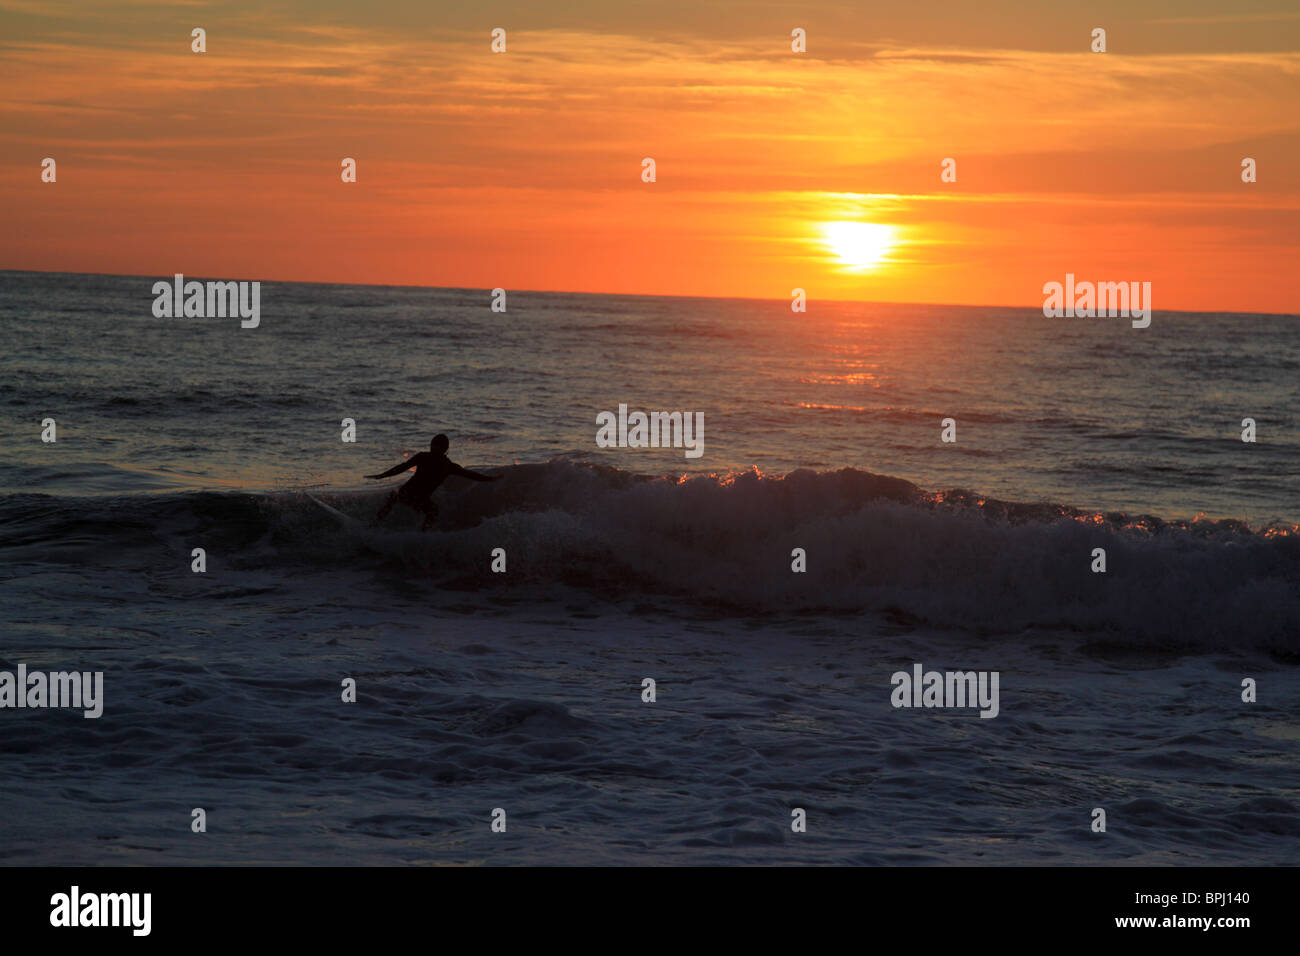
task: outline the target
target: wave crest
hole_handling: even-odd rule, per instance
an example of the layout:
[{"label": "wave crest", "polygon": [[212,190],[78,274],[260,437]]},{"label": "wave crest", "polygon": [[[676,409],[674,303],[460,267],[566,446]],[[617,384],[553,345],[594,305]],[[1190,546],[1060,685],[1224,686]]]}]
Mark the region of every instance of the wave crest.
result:
[{"label": "wave crest", "polygon": [[[452,589],[576,587],[614,598],[684,602],[728,613],[816,612],[841,614],[883,612],[939,627],[991,634],[1046,628],[1099,633],[1124,644],[1223,649],[1265,648],[1290,654],[1300,652],[1300,532],[1295,528],[1253,529],[1238,521],[1166,521],[1152,516],[1102,515],[1062,505],[1001,502],[963,491],[929,493],[901,479],[848,469],[767,477],[756,472],[675,480],[653,479],[606,467],[557,461],[504,468],[505,480],[487,486],[451,481],[437,495],[442,513],[438,530],[417,534],[418,516],[398,508],[383,527],[342,526],[299,493],[154,495],[97,502],[97,532],[128,548],[145,534],[172,539],[214,536],[244,569],[313,565],[381,567],[397,575],[417,575]],[[17,544],[33,551],[74,527],[83,544],[88,527],[76,511],[87,503],[22,495],[29,505]],[[387,489],[324,494],[330,504],[368,524]],[[492,549],[506,549],[508,575],[490,573]],[[1095,548],[1106,549],[1106,573],[1091,572]],[[807,572],[792,572],[792,550],[806,553]],[[13,497],[2,506],[12,529],[17,502]]]}]

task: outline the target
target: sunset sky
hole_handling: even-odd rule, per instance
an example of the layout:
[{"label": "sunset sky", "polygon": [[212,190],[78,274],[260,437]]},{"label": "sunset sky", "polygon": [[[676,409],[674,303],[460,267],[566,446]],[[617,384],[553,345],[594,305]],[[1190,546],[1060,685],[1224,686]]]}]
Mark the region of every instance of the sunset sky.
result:
[{"label": "sunset sky", "polygon": [[[375,2],[0,2],[0,268],[231,278],[778,298],[801,286],[811,298],[1041,306],[1043,283],[1064,278],[1151,281],[1155,308],[1294,312],[1300,241],[1300,15],[1293,2],[799,2]],[[358,183],[340,182],[342,158],[358,160]],[[1242,157],[1258,161],[1258,183],[1241,182]],[[1090,52],[1092,28],[1106,29],[1108,53]],[[207,30],[207,53],[190,52],[192,28]],[[492,28],[507,30],[507,53],[490,52]],[[957,159],[957,183],[939,181],[944,157]],[[41,183],[41,160],[56,159],[58,183]],[[657,183],[641,182],[642,157],[656,159]],[[807,53],[790,52],[793,28],[807,31]]]}]

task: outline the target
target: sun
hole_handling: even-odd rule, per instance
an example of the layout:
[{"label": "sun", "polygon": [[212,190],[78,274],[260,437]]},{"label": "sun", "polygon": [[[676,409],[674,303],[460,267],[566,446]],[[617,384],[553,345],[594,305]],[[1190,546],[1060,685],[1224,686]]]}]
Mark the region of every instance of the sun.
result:
[{"label": "sun", "polygon": [[882,263],[896,243],[896,231],[893,226],[875,223],[847,221],[823,223],[823,231],[828,248],[847,266],[856,270],[872,269]]}]

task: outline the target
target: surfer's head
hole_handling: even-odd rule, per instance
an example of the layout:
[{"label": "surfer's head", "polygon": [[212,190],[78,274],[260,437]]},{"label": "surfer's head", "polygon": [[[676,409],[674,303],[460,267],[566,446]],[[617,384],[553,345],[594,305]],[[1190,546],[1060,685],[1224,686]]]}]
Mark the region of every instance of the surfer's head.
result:
[{"label": "surfer's head", "polygon": [[445,434],[438,434],[431,440],[430,449],[433,453],[445,453],[449,446],[449,440]]}]

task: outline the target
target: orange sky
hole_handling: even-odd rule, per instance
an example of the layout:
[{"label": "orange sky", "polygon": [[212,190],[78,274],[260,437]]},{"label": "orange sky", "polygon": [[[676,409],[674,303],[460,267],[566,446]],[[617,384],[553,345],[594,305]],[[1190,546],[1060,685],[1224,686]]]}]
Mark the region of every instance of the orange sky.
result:
[{"label": "orange sky", "polygon": [[[819,298],[1041,306],[1043,283],[1064,278],[1152,282],[1154,308],[1293,312],[1300,237],[1300,15],[1281,3],[866,3],[678,2],[636,5],[481,3],[70,3],[0,0],[0,268],[236,278],[783,298],[796,286]],[[898,241],[874,269],[852,269],[826,245],[822,224],[841,220],[890,224]],[[340,182],[341,158],[358,159],[358,183]],[[207,29],[208,53],[189,52],[192,27]],[[1240,182],[1242,157],[1257,159],[1259,183]],[[808,53],[790,53],[791,28],[807,30]],[[1108,53],[1090,53],[1091,29],[1106,28]],[[507,53],[491,53],[489,30],[507,29]],[[942,158],[957,159],[958,182],[939,182]],[[39,181],[43,157],[57,159],[58,183]],[[656,159],[658,182],[641,182],[641,159]]]}]

